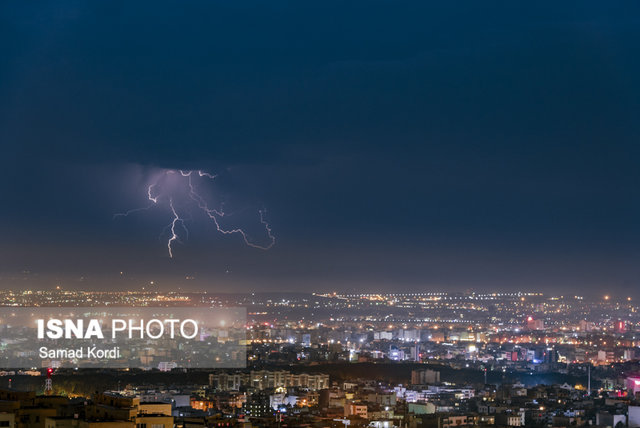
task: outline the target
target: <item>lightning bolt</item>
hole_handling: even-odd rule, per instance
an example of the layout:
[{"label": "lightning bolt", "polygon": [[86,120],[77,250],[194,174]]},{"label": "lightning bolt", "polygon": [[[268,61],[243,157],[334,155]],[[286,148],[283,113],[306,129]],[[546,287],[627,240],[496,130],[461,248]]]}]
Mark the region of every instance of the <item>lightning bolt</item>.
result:
[{"label": "lightning bolt", "polygon": [[147,191],[148,199],[151,201],[155,204],[157,203],[157,195],[156,197],[152,196],[152,193],[153,189],[157,184],[158,183],[154,183],[150,185],[149,186]]},{"label": "lightning bolt", "polygon": [[147,187],[147,199],[151,202],[150,206],[132,209],[122,213],[115,214],[113,218],[125,217],[138,212],[149,210],[160,205],[163,200],[168,200],[168,206],[172,221],[164,228],[163,236],[168,229],[170,235],[167,241],[167,248],[170,259],[174,256],[173,243],[182,242],[180,238],[179,229],[188,236],[189,231],[186,226],[185,221],[178,213],[176,206],[176,200],[170,191],[168,195],[163,189],[161,179],[174,175],[185,178],[188,189],[187,196],[193,201],[200,211],[206,215],[214,224],[218,232],[224,235],[239,234],[247,246],[263,250],[268,250],[274,246],[276,241],[270,225],[265,219],[263,210],[258,211],[260,224],[263,226],[268,242],[264,245],[254,242],[242,227],[225,228],[221,224],[221,219],[226,215],[221,206],[217,208],[210,207],[205,198],[198,192],[192,177],[196,176],[214,181],[218,176],[201,170],[165,170],[162,175]]},{"label": "lightning bolt", "polygon": [[153,196],[153,189],[157,186],[158,182],[156,181],[148,186],[147,191],[147,196],[148,200],[152,202],[152,204],[146,207],[142,207],[131,209],[121,213],[117,213],[113,215],[114,220],[119,217],[126,217],[132,214],[137,212],[146,211],[152,208],[157,204],[158,200],[158,196]]},{"label": "lightning bolt", "polygon": [[119,217],[126,217],[130,215],[131,214],[142,211],[146,211],[154,207],[154,205],[153,204],[146,207],[142,207],[129,210],[125,212],[119,213],[114,214],[113,217],[115,219]]},{"label": "lightning bolt", "polygon": [[169,199],[169,204],[171,211],[173,215],[173,219],[171,223],[170,222],[170,227],[171,235],[167,243],[168,252],[170,258],[173,258],[173,252],[172,245],[174,241],[180,242],[179,238],[176,232],[176,224],[180,222],[181,225],[185,231],[187,230],[184,224],[184,220],[180,218],[173,204],[173,199]]},{"label": "lightning bolt", "polygon": [[[180,171],[183,176],[188,177],[189,190],[189,196],[196,202],[198,206],[213,222],[216,227],[217,231],[223,234],[237,234],[241,235],[246,245],[263,250],[269,250],[275,243],[275,238],[272,233],[270,225],[264,220],[263,210],[259,210],[260,221],[263,225],[269,239],[269,243],[266,245],[262,245],[256,244],[250,240],[246,232],[242,228],[225,229],[220,225],[219,218],[225,217],[225,213],[221,210],[213,209],[209,207],[204,199],[196,190],[191,179],[193,171],[187,171],[189,172]],[[196,171],[200,177],[206,177],[214,180],[217,176],[201,171]]]}]

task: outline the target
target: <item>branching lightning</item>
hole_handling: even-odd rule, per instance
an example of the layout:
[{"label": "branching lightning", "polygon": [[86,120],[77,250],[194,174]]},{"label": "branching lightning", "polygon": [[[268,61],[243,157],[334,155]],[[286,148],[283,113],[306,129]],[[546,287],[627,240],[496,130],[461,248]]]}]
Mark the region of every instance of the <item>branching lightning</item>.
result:
[{"label": "branching lightning", "polygon": [[[167,248],[170,259],[174,256],[173,244],[177,242],[181,243],[181,232],[188,236],[188,231],[185,220],[179,213],[176,207],[177,202],[175,196],[185,196],[180,193],[186,192],[188,197],[197,208],[211,220],[219,233],[226,235],[239,234],[247,246],[264,250],[270,249],[276,242],[270,225],[264,218],[265,210],[258,210],[259,221],[263,228],[266,236],[266,244],[258,243],[250,238],[249,234],[241,227],[226,228],[221,225],[221,219],[226,215],[221,204],[214,209],[198,191],[194,182],[193,176],[214,181],[218,175],[199,170],[165,170],[158,179],[147,186],[147,199],[152,203],[148,206],[132,209],[122,213],[115,214],[113,218],[126,217],[135,213],[166,205],[171,216],[171,221],[165,228],[165,232],[169,230],[169,237],[167,241]],[[186,178],[186,188],[182,190],[178,181],[171,177]],[[171,179],[170,183],[161,183],[161,179]]]}]

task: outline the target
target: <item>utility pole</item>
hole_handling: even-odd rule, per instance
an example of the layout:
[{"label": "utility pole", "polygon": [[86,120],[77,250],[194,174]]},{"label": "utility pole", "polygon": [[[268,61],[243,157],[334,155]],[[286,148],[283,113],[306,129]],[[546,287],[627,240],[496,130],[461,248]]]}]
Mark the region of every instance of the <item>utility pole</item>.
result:
[{"label": "utility pole", "polygon": [[48,367],[47,372],[47,378],[45,382],[45,395],[51,395],[52,393],[52,375],[53,369]]}]

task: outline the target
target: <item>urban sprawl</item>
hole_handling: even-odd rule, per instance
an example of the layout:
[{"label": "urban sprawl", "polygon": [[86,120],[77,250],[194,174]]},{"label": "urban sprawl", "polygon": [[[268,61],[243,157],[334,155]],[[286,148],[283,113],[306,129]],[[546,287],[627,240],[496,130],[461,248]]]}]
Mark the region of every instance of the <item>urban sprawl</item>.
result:
[{"label": "urban sprawl", "polygon": [[[399,294],[278,293],[225,294],[147,291],[107,292],[60,290],[0,291],[3,307],[62,307],[113,306],[150,307],[246,307],[247,317],[244,335],[231,334],[223,327],[207,333],[206,340],[239,346],[247,356],[245,368],[194,369],[175,359],[171,342],[137,342],[135,350],[122,355],[137,360],[141,368],[93,369],[72,368],[67,362],[54,358],[43,359],[40,367],[6,368],[0,372],[0,428],[198,428],[223,426],[396,427],[564,427],[569,426],[640,427],[640,315],[632,297],[603,295],[597,298],[528,293],[456,293],[434,292]],[[0,334],[0,361],[9,361],[14,348]],[[3,319],[0,332],[8,328],[8,321]]]}]

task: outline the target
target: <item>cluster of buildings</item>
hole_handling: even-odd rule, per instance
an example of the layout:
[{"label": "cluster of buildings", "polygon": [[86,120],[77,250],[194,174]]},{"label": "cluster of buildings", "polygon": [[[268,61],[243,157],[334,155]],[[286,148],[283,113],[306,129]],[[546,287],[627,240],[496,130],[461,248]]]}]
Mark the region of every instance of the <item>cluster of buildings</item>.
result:
[{"label": "cluster of buildings", "polygon": [[184,385],[171,389],[148,385],[140,386],[127,385],[123,390],[95,393],[91,397],[40,394],[11,390],[0,391],[0,426],[6,428],[175,428],[290,426],[325,427],[359,426],[364,427],[424,427],[435,428],[476,427],[499,428],[532,426],[547,427],[591,426],[617,428],[640,428],[640,375],[618,379],[609,387],[591,391],[579,385],[561,384],[528,386],[522,383],[482,384],[453,383],[443,379],[440,371],[429,368],[413,369],[407,384],[391,383],[372,378],[331,381],[327,374],[295,374],[286,370],[215,371],[209,374],[209,385]]},{"label": "cluster of buildings", "polygon": [[72,399],[66,396],[46,395],[37,395],[33,392],[10,391],[0,391],[0,426],[8,428],[173,428],[175,423],[172,413],[172,404],[168,402],[142,402],[139,397],[128,397],[113,393],[97,393],[91,398],[79,397]]},{"label": "cluster of buildings", "polygon": [[209,375],[209,384],[215,391],[236,391],[242,388],[254,388],[261,391],[270,388],[280,389],[281,388],[305,388],[313,391],[325,389],[329,387],[329,374],[309,374],[303,373],[297,374],[284,370],[252,370],[248,372],[237,371],[233,372],[222,372],[214,373]]},{"label": "cluster of buildings", "polygon": [[[210,343],[220,343],[222,352],[249,368],[209,370],[202,384],[170,386],[159,384],[128,385],[117,391],[78,396],[58,390],[61,395],[42,395],[10,389],[0,393],[0,428],[198,428],[224,426],[395,427],[565,427],[569,426],[640,427],[640,378],[629,374],[639,371],[640,315],[632,299],[585,299],[580,296],[546,296],[539,293],[490,293],[336,294],[284,293],[280,296],[248,294],[217,296],[205,293],[26,291],[0,293],[13,306],[84,305],[107,301],[114,305],[221,307],[238,306],[247,307],[247,320],[233,349],[227,347],[230,327],[221,327],[192,346],[183,347],[188,353],[205,352]],[[176,344],[137,344],[145,353],[127,355],[139,362],[143,371],[175,374],[188,369],[173,354]],[[40,375],[38,370],[0,372],[0,378]],[[0,357],[11,348],[0,337]],[[359,367],[371,367],[371,373],[354,372]],[[47,368],[56,369],[55,361],[45,361]],[[386,375],[376,371],[376,367],[386,367]]]},{"label": "cluster of buildings", "polygon": [[[121,292],[61,290],[36,291],[28,290],[15,291],[5,290],[0,292],[4,306],[126,306],[141,307],[164,306],[221,308],[238,307],[247,308],[246,330],[239,335],[221,327],[198,341],[184,345],[194,349],[185,349],[191,356],[206,353],[215,341],[225,359],[244,360],[245,345],[250,349],[249,361],[277,360],[281,362],[302,363],[342,360],[354,361],[383,360],[424,362],[424,361],[462,359],[470,361],[532,368],[536,370],[555,370],[554,363],[575,363],[608,364],[635,360],[640,342],[640,309],[630,297],[587,299],[581,296],[548,296],[541,293],[458,293],[438,292],[373,294],[299,293],[259,294],[253,293],[217,295],[204,292],[163,292],[147,290]],[[190,366],[178,358],[174,341],[165,346],[138,344],[136,349],[122,349],[122,364],[167,369]],[[46,361],[54,368],[57,361]]]}]

